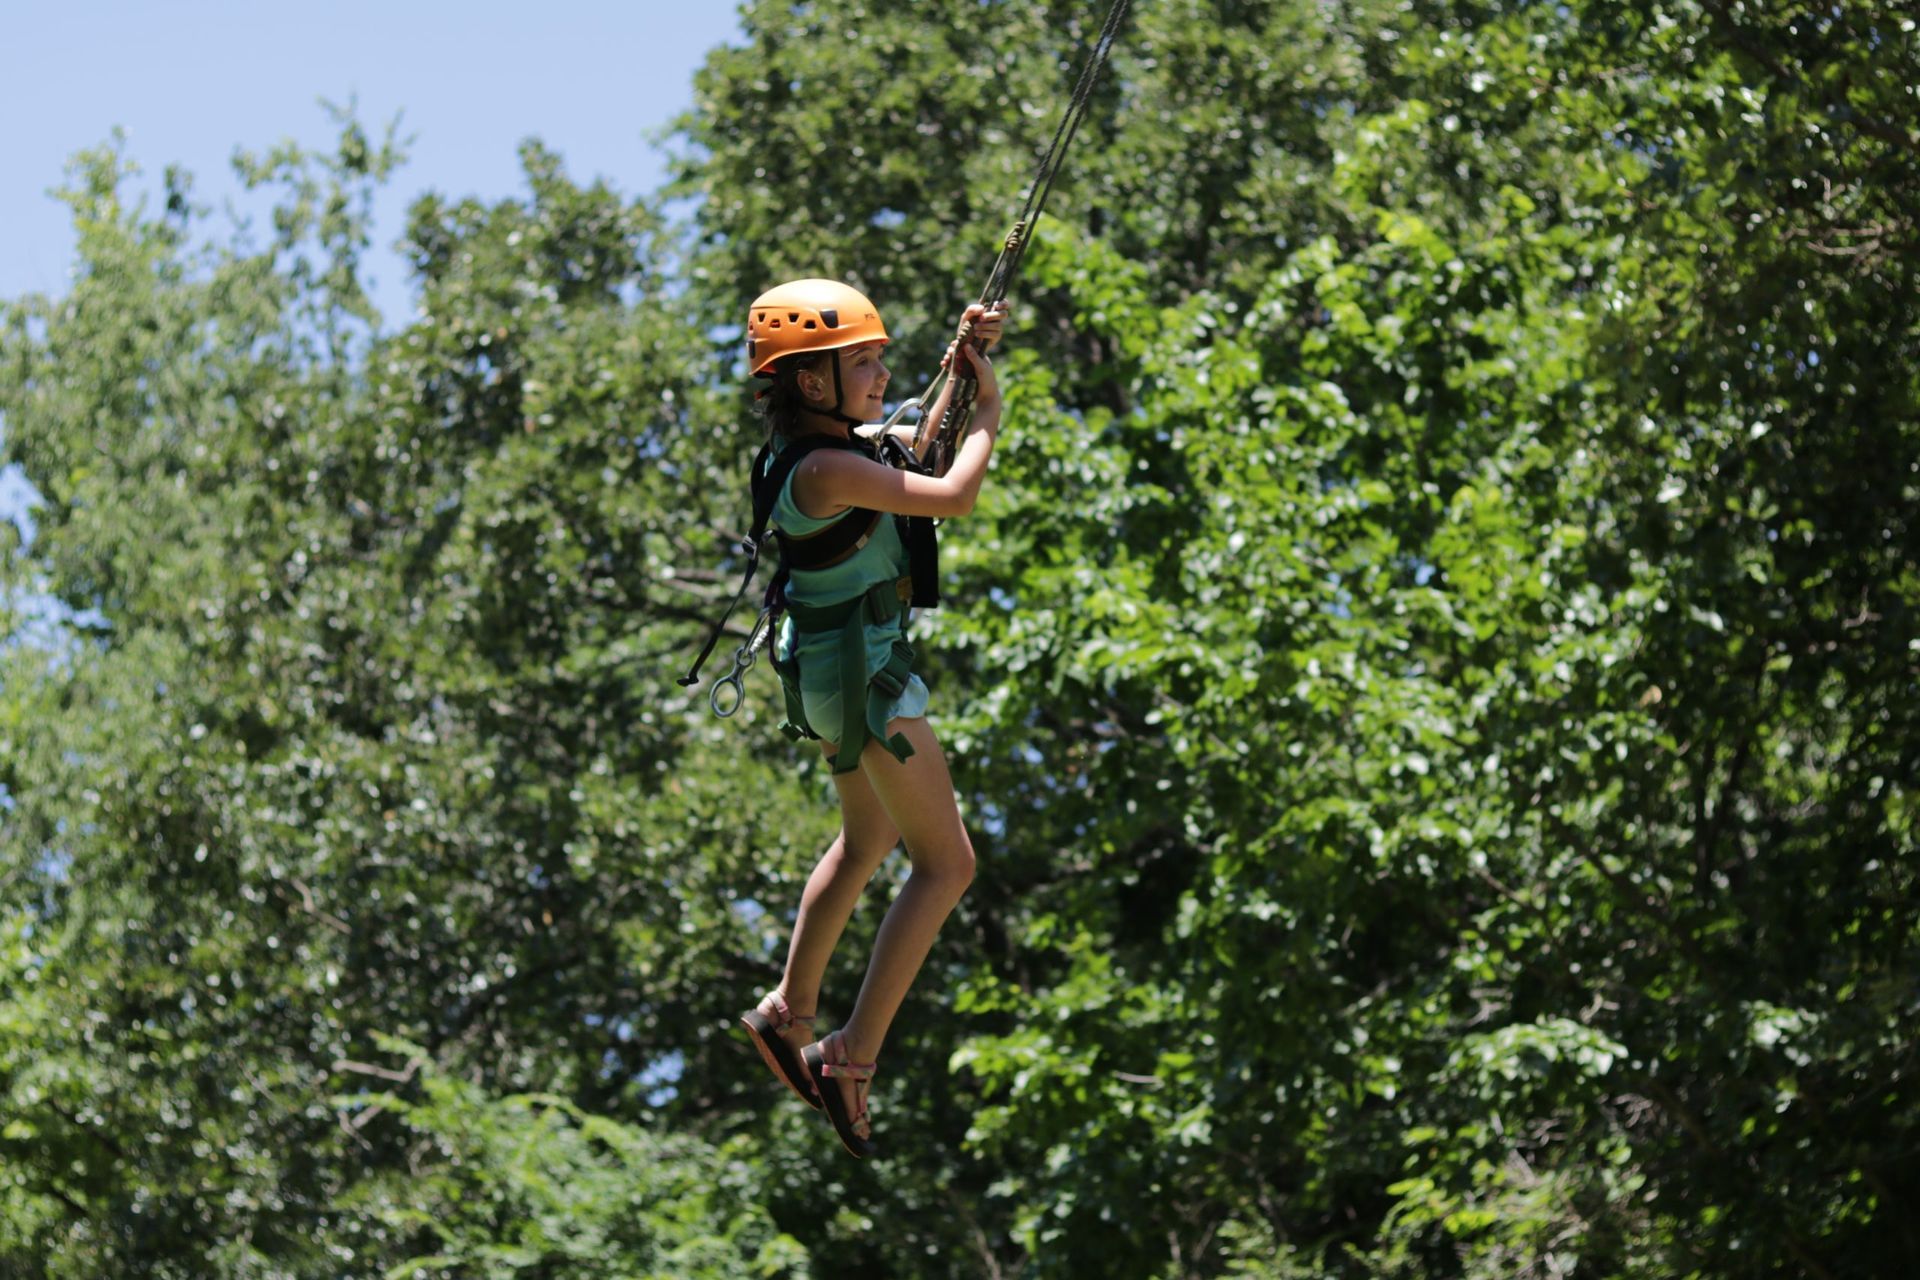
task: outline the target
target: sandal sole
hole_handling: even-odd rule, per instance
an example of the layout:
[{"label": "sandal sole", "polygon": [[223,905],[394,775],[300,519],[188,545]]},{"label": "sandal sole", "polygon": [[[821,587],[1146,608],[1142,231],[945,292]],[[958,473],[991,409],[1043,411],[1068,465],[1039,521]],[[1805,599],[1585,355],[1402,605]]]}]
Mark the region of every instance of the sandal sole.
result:
[{"label": "sandal sole", "polygon": [[[812,1109],[820,1111],[825,1109],[818,1097],[803,1091],[795,1079],[810,1080],[803,1063],[792,1057],[792,1051],[779,1039],[770,1022],[756,1010],[742,1016],[739,1020],[748,1033],[751,1041],[771,1073],[798,1098]],[[781,1060],[784,1054],[792,1064],[791,1074]]]},{"label": "sandal sole", "polygon": [[863,1139],[852,1129],[852,1123],[840,1098],[838,1089],[821,1070],[825,1063],[824,1056],[815,1043],[802,1048],[801,1055],[804,1067],[823,1103],[822,1107],[844,1149],[856,1159],[867,1159],[877,1153],[877,1146],[869,1139]]}]

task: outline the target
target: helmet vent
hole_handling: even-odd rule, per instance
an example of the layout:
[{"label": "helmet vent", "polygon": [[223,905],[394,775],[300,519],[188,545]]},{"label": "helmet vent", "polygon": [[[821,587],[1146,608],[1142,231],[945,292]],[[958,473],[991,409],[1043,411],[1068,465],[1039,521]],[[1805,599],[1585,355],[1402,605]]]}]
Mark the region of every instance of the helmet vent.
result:
[{"label": "helmet vent", "polygon": [[809,319],[804,322],[804,328],[809,331],[814,330],[818,327],[816,323],[813,319]]},{"label": "helmet vent", "polygon": [[789,312],[787,318],[790,323],[797,323],[800,319],[798,312]]},{"label": "helmet vent", "polygon": [[837,309],[833,308],[821,308],[819,314],[822,321],[828,329],[837,329],[839,324]]}]

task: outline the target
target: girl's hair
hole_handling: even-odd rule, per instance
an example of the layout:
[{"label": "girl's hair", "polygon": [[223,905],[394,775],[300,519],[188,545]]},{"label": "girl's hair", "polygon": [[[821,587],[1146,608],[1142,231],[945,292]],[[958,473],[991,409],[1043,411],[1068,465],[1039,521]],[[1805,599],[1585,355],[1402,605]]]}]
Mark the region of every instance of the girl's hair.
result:
[{"label": "girl's hair", "polygon": [[798,373],[817,368],[825,353],[804,353],[785,357],[774,366],[771,382],[756,401],[755,408],[765,421],[769,435],[791,441],[799,432],[802,412],[808,405],[798,386]]}]

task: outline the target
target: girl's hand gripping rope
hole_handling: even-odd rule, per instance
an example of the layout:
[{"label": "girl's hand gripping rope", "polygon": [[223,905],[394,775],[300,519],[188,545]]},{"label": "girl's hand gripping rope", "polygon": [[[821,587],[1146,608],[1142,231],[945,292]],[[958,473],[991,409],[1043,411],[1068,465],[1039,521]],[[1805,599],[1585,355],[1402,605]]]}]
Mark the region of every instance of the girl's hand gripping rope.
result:
[{"label": "girl's hand gripping rope", "polygon": [[969,305],[960,322],[956,338],[949,346],[941,362],[941,369],[951,368],[954,352],[960,344],[971,340],[979,351],[987,351],[997,344],[1001,337],[1007,313],[1006,302],[1002,299],[993,303],[991,309],[978,303]]},{"label": "girl's hand gripping rope", "polygon": [[910,416],[926,414],[950,392],[946,385],[950,372],[962,377],[969,376],[963,363],[959,371],[952,368],[955,351],[965,341],[984,351],[999,343],[1007,314],[1006,301],[1000,300],[988,307],[975,302],[967,307],[958,326],[957,335],[941,358],[940,371],[922,394],[905,401],[881,424],[855,428],[857,434],[872,439],[895,438],[916,457],[924,457],[930,438],[930,420],[925,418],[916,426],[906,425]]},{"label": "girl's hand gripping rope", "polygon": [[[974,397],[974,408],[976,412],[988,409],[998,409],[1001,399],[1001,393],[997,383],[997,375],[991,362],[982,350],[970,343],[960,349],[967,372],[977,381],[977,390]],[[995,430],[998,425],[996,412],[992,420]]]},{"label": "girl's hand gripping rope", "polygon": [[[1006,314],[1004,301],[997,301],[990,310],[976,303],[968,308],[961,321],[959,333],[943,361],[943,369],[951,364],[952,381],[943,392],[934,412],[923,421],[915,442],[916,451],[926,460],[934,474],[944,474],[951,467],[962,437],[968,434],[976,409],[991,407],[996,420],[998,416],[999,392],[985,351],[1000,337]],[[955,352],[962,353],[964,358],[954,364]]]},{"label": "girl's hand gripping rope", "polygon": [[[964,359],[955,364],[956,352],[963,348],[982,355],[1001,340],[1007,311],[1004,299],[987,306],[977,303],[968,306],[959,323],[957,336],[943,355],[939,372],[922,398],[901,407],[920,410],[923,404],[932,406],[917,426],[900,436],[918,458],[936,474],[943,474],[951,461],[953,437],[958,431],[948,432],[940,429],[957,399],[961,418],[971,418],[975,395],[973,361]],[[898,414],[887,423],[887,430],[892,431],[902,414]]]}]

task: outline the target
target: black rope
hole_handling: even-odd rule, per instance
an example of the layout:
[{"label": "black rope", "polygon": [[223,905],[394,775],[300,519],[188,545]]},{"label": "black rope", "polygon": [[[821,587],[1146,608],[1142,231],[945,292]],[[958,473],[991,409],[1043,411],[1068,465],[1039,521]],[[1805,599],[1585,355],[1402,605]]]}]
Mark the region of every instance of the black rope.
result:
[{"label": "black rope", "polygon": [[1092,93],[1132,0],[1114,0],[1094,47],[1083,65],[1070,105],[1061,120],[1034,182],[1029,186],[1027,200],[1015,222],[1015,229],[979,301],[983,303],[999,300],[1017,272],[1031,232],[1041,214],[1067,152],[1088,112]]},{"label": "black rope", "polygon": [[[1100,34],[1083,63],[1074,93],[1027,193],[1026,198],[978,300],[983,307],[1006,298],[1072,141],[1089,112],[1092,94],[1132,0],[1112,0]],[[951,372],[954,384],[931,461],[937,473],[950,463],[956,444],[971,419],[978,382],[956,353]],[[961,340],[971,340],[970,325]]]}]

